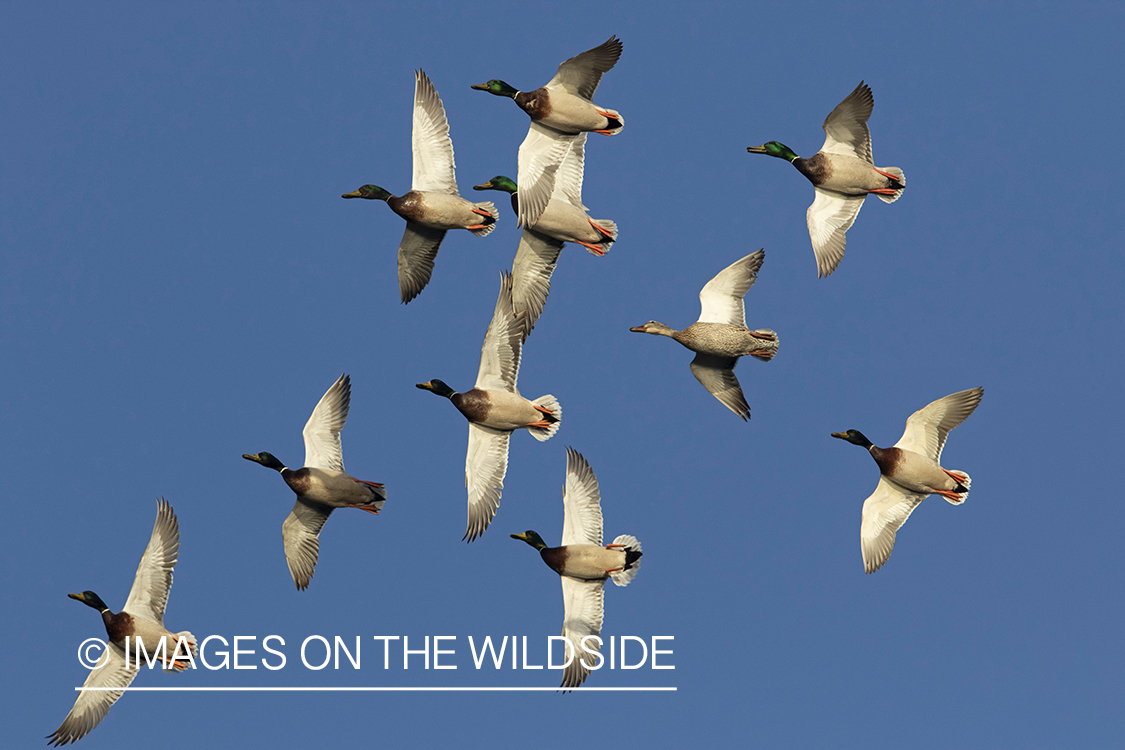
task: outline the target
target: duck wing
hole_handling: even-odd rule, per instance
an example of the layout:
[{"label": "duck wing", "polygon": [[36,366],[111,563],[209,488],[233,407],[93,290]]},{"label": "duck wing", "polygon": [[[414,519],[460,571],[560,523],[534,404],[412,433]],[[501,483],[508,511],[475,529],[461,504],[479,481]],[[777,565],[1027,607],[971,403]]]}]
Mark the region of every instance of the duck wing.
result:
[{"label": "duck wing", "polygon": [[941,454],[949,431],[961,424],[978,406],[983,396],[983,387],[977,387],[952,394],[935,401],[917,411],[908,418],[904,434],[894,446],[905,450],[909,450],[932,459],[936,462],[940,461]]},{"label": "duck wing", "polygon": [[340,432],[345,425],[350,405],[350,377],[343,373],[321,398],[303,429],[303,436],[306,452],[304,466],[309,467],[344,472]]},{"label": "duck wing", "polygon": [[431,228],[417,222],[407,222],[405,232],[398,251],[398,277],[402,302],[407,303],[416,297],[430,281],[436,257],[447,230]]},{"label": "duck wing", "polygon": [[507,468],[509,442],[512,431],[499,430],[470,422],[465,474],[467,491],[467,527],[463,539],[471,542],[484,533],[497,512]]},{"label": "duck wing", "polygon": [[565,242],[525,228],[522,233],[513,264],[512,304],[521,334],[521,341],[526,340],[541,313],[550,290],[550,281]]},{"label": "duck wing", "polygon": [[161,497],[158,502],[158,511],[151,536],[138,567],[133,584],[123,610],[132,615],[143,617],[163,625],[163,618],[173,578],[173,570],[178,559],[179,543],[178,521],[171,505]]},{"label": "duck wing", "polygon": [[493,317],[486,332],[482,347],[480,364],[475,387],[484,390],[502,390],[518,394],[517,383],[521,354],[522,326],[517,322],[512,303],[512,290],[513,282],[511,274],[502,271],[501,286]]},{"label": "duck wing", "polygon": [[880,568],[889,558],[893,549],[897,530],[902,526],[926,495],[909,492],[880,476],[879,482],[873,494],[863,502],[861,529],[861,548],[865,572],[872,573]]},{"label": "duck wing", "polygon": [[283,539],[286,558],[290,573],[298,589],[303,590],[307,588],[314,574],[314,570],[318,560],[319,545],[318,536],[324,524],[334,509],[329,506],[313,503],[299,496],[293,509],[283,524]]},{"label": "duck wing", "polygon": [[869,164],[873,164],[871,140],[867,122],[873,110],[873,93],[863,81],[830,113],[824,122],[823,128],[826,133],[826,139],[820,151],[855,157],[863,160]]},{"label": "duck wing", "polygon": [[559,200],[567,202],[584,211],[588,209],[582,204],[582,190],[584,175],[584,151],[588,133],[580,132],[574,136],[569,146],[556,173],[554,186],[551,196],[551,200]]},{"label": "duck wing", "polygon": [[[50,745],[60,746],[77,741],[93,730],[105,717],[109,710],[135,678],[138,672],[136,666],[127,666],[125,650],[110,642],[88,676],[71,710],[56,731],[47,737]],[[103,688],[116,688],[109,691]]]},{"label": "duck wing", "polygon": [[458,195],[455,174],[454,154],[444,107],[431,81],[422,70],[415,70],[416,84],[414,101],[412,135],[413,167],[412,190],[434,192]]},{"label": "duck wing", "polygon": [[600,505],[600,494],[597,478],[588,463],[580,453],[568,447],[567,452],[566,481],[563,492],[564,514],[564,522],[561,542],[562,546],[583,544],[601,546],[603,535],[603,520]]},{"label": "duck wing", "polygon": [[807,222],[818,270],[818,277],[822,278],[831,274],[843,258],[846,244],[846,232],[853,224],[864,203],[865,195],[848,195],[815,187],[815,200],[807,210]]},{"label": "duck wing", "polygon": [[764,259],[764,250],[759,250],[733,263],[721,271],[704,286],[699,295],[701,306],[700,322],[728,324],[745,328],[744,296],[753,285]]},{"label": "duck wing", "polygon": [[739,382],[733,372],[737,359],[697,353],[690,365],[692,373],[700,383],[722,403],[744,420],[750,419],[750,409],[745,399]]},{"label": "duck wing", "polygon": [[549,89],[560,89],[590,101],[599,85],[603,74],[613,68],[620,57],[623,49],[622,42],[613,36],[604,43],[571,58],[560,64],[556,74],[545,87]]},{"label": "duck wing", "polygon": [[586,658],[588,663],[597,662],[596,658],[586,652],[600,650],[599,641],[591,638],[583,646],[582,641],[585,636],[600,636],[604,613],[604,580],[584,580],[572,578],[560,575],[564,604],[564,618],[562,634],[570,645],[570,650],[574,657],[570,664],[565,667],[560,687],[569,688],[577,687],[583,683],[591,670],[582,664],[582,658]]},{"label": "duck wing", "polygon": [[518,151],[517,201],[518,226],[530,227],[535,225],[551,198],[557,174],[572,144],[580,134],[564,134],[542,125],[533,120],[530,125],[528,133]]}]

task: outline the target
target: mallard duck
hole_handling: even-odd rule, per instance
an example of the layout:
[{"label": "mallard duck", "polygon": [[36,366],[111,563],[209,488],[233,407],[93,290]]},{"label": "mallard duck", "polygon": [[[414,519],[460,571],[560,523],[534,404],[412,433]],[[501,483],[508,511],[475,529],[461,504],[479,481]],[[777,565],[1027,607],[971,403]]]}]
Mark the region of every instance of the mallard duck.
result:
[{"label": "mallard duck", "polygon": [[517,214],[521,226],[533,226],[551,198],[556,168],[565,156],[569,144],[577,134],[587,132],[614,135],[620,132],[624,122],[619,112],[593,104],[592,98],[604,73],[613,68],[622,53],[622,43],[614,36],[598,47],[586,51],[563,62],[554,77],[544,86],[530,92],[521,92],[499,79],[471,86],[498,96],[509,97],[532,118],[529,132],[519,150],[518,163],[518,183],[521,187]]},{"label": "mallard duck", "polygon": [[820,278],[830,275],[841,261],[845,251],[846,233],[858,215],[867,194],[874,194],[886,203],[894,203],[901,195],[905,186],[905,178],[902,170],[896,167],[874,167],[870,135],[867,123],[873,109],[873,95],[869,87],[862,82],[828,116],[822,125],[827,137],[821,150],[810,159],[802,159],[785,145],[775,141],[746,149],[751,153],[765,154],[787,160],[811,181],[815,188],[815,198],[807,212],[807,221]]},{"label": "mallard duck", "polygon": [[430,281],[436,255],[448,229],[466,229],[478,236],[487,236],[493,229],[499,215],[492,202],[473,203],[459,196],[455,175],[453,150],[444,107],[433,85],[423,71],[417,70],[412,129],[413,177],[411,190],[401,197],[395,197],[381,187],[369,184],[341,197],[386,201],[392,210],[408,222],[398,253],[398,273],[401,299],[404,304],[415,298]]},{"label": "mallard duck", "polygon": [[153,530],[137,570],[127,601],[119,613],[114,614],[95,592],[87,591],[67,595],[99,611],[105,626],[109,643],[88,676],[71,710],[58,729],[47,737],[49,744],[58,746],[77,741],[93,730],[105,717],[109,710],[135,678],[139,669],[137,654],[142,662],[159,657],[165,671],[181,671],[194,665],[198,639],[188,631],[173,633],[164,627],[163,620],[180,546],[178,520],[171,505],[160,497]]},{"label": "mallard duck", "polygon": [[484,340],[477,379],[473,389],[464,393],[456,392],[441,380],[434,379],[415,386],[450,400],[469,422],[469,436],[465,470],[468,506],[467,528],[463,539],[472,542],[488,528],[497,510],[506,473],[509,440],[513,430],[525,428],[539,441],[546,441],[558,431],[562,414],[561,406],[553,395],[544,395],[532,401],[520,395],[517,386],[521,355],[521,329],[512,310],[512,277],[504,272],[495,311]]},{"label": "mallard duck", "polygon": [[874,446],[862,433],[854,429],[841,433],[831,433],[833,437],[867,448],[879,467],[881,474],[876,490],[864,501],[861,526],[861,548],[865,571],[868,575],[879,569],[889,558],[893,549],[897,530],[903,525],[920,502],[931,494],[939,494],[956,506],[965,501],[972,481],[966,472],[941,468],[939,461],[949,431],[961,424],[976,408],[983,396],[983,387],[978,387],[946,396],[917,411],[908,418],[903,435],[893,447],[885,449]]},{"label": "mallard duck", "polygon": [[[564,243],[573,242],[583,245],[591,254],[602,257],[611,247],[618,237],[617,225],[611,220],[593,219],[587,214],[581,195],[584,165],[585,133],[581,133],[573,142],[557,173],[550,202],[534,225],[523,229],[513,265],[513,303],[517,319],[522,327],[524,340],[529,335],[543,309],[550,287],[550,281]],[[474,186],[475,190],[500,190],[510,193],[513,210],[518,212],[518,186],[511,178],[500,175],[481,185]]]},{"label": "mallard duck", "polygon": [[733,370],[741,356],[749,355],[763,361],[770,361],[779,349],[778,335],[770,329],[751,330],[746,327],[743,297],[753,285],[764,258],[764,250],[759,250],[735,262],[720,272],[706,284],[700,292],[701,314],[697,322],[680,332],[654,320],[637,327],[631,327],[630,331],[671,337],[697,354],[690,366],[695,378],[723,404],[744,420],[749,420],[750,410]]},{"label": "mallard duck", "polygon": [[318,535],[329,516],[336,508],[354,508],[375,514],[385,506],[386,492],[383,484],[358,479],[346,473],[343,465],[340,433],[347,419],[350,403],[350,377],[344,373],[328,390],[318,403],[303,430],[306,455],[303,469],[290,470],[270,453],[243,454],[243,458],[279,472],[286,483],[297,495],[296,504],[282,526],[286,560],[293,580],[299,591],[307,588],[314,574],[319,548]]},{"label": "mallard duck", "polygon": [[562,634],[569,644],[568,655],[574,657],[565,668],[560,687],[571,688],[582,685],[591,670],[583,663],[597,662],[595,658],[588,655],[599,651],[600,640],[586,639],[587,636],[599,636],[603,620],[603,585],[607,578],[619,586],[627,586],[638,573],[643,550],[639,541],[631,535],[620,535],[610,544],[602,546],[603,524],[597,478],[588,463],[580,453],[568,447],[566,478],[563,497],[564,519],[561,546],[549,548],[537,532],[530,530],[510,537],[524,541],[539,551],[544,562],[560,576],[564,601],[564,620]]}]

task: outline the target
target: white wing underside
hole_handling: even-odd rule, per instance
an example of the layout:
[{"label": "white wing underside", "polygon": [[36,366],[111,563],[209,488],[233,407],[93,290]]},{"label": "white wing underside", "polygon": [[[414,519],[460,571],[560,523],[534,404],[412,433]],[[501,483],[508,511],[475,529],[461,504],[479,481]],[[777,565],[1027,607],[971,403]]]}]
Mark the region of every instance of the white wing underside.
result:
[{"label": "white wing underside", "polygon": [[909,492],[881,477],[875,491],[863,504],[861,527],[861,549],[866,573],[871,573],[880,568],[890,556],[893,549],[897,530],[904,524],[914,510],[926,496]]},{"label": "white wing underside", "polygon": [[524,227],[534,226],[550,200],[555,188],[556,176],[573,144],[580,134],[564,134],[532,121],[527,136],[519,148],[517,184],[518,225]]},{"label": "white wing underside", "polygon": [[823,125],[827,137],[821,151],[848,156],[853,156],[873,165],[871,139],[867,122],[873,110],[873,94],[863,81],[828,115]]},{"label": "white wing underside", "polygon": [[815,187],[815,200],[807,210],[807,222],[817,264],[819,278],[827,276],[834,271],[844,256],[847,230],[851,227],[863,205],[865,195],[848,195]]},{"label": "white wing underside", "polygon": [[151,536],[138,567],[128,598],[122,611],[148,619],[161,625],[173,578],[173,570],[177,561],[180,541],[178,522],[171,505],[162,498],[158,501],[158,511]]},{"label": "white wing underside", "polygon": [[721,402],[744,420],[749,419],[750,409],[746,401],[739,382],[733,371],[738,359],[697,353],[690,365],[692,373],[701,384]]},{"label": "white wing underside", "polygon": [[486,530],[497,512],[507,468],[509,442],[512,431],[497,430],[470,422],[465,474],[467,493],[467,526],[464,538],[472,542]]},{"label": "white wing underside", "polygon": [[283,523],[283,540],[286,559],[291,575],[298,589],[305,590],[311,581],[318,560],[319,544],[318,535],[333,509],[329,506],[308,502],[299,496],[292,511]]},{"label": "white wing underside", "polygon": [[454,154],[444,107],[432,83],[423,71],[417,69],[413,116],[412,138],[413,166],[412,189],[418,191],[435,192],[458,195],[455,174]]},{"label": "white wing underside", "polygon": [[584,657],[587,664],[596,664],[597,659],[585,651],[598,651],[598,642],[590,638],[584,651],[581,642],[583,637],[589,635],[600,635],[604,614],[604,579],[590,581],[560,576],[564,603],[564,618],[562,634],[570,644],[575,659],[564,670],[563,679],[560,686],[569,688],[580,686],[591,672],[581,663]]},{"label": "white wing underside", "polygon": [[700,293],[701,313],[698,322],[719,323],[745,327],[744,297],[753,285],[764,259],[764,250],[759,250],[738,260],[721,271],[704,286]]},{"label": "white wing underside", "polygon": [[138,669],[134,666],[126,667],[125,651],[111,642],[96,663],[97,667],[91,670],[83,685],[84,688],[120,688],[120,690],[84,690],[80,692],[71,710],[57,730],[47,738],[50,744],[61,745],[77,741],[94,729],[105,717],[111,707],[120,697],[137,675]]},{"label": "white wing underside", "polygon": [[435,260],[447,230],[431,228],[417,222],[408,222],[398,251],[398,277],[402,302],[407,303],[416,297],[429,282],[433,271]]},{"label": "white wing underside", "polygon": [[512,306],[521,332],[521,340],[526,339],[541,314],[550,290],[550,281],[565,242],[525,228],[522,233],[513,264]]},{"label": "white wing underside", "polygon": [[940,462],[941,454],[949,432],[963,422],[976,408],[983,396],[983,388],[977,387],[949,395],[933,402],[911,415],[907,421],[905,431],[895,447],[914,452]]},{"label": "white wing underside", "polygon": [[481,352],[481,358],[475,387],[485,390],[500,390],[518,394],[517,383],[521,355],[522,327],[517,322],[512,303],[512,275],[502,271],[501,286],[493,317],[486,332]]},{"label": "white wing underside", "polygon": [[584,150],[588,134],[587,132],[580,132],[574,136],[556,174],[554,186],[551,196],[551,200],[558,200],[567,202],[584,211],[588,210],[582,202],[582,191],[584,175]]},{"label": "white wing underside", "polygon": [[600,494],[597,479],[589,464],[580,453],[568,447],[567,454],[566,482],[563,489],[564,523],[561,542],[562,546],[583,544],[601,546],[603,535],[603,520],[600,505]]},{"label": "white wing underside", "polygon": [[303,434],[306,452],[303,466],[344,472],[340,432],[345,425],[350,405],[350,377],[343,373],[321,398],[304,427]]}]

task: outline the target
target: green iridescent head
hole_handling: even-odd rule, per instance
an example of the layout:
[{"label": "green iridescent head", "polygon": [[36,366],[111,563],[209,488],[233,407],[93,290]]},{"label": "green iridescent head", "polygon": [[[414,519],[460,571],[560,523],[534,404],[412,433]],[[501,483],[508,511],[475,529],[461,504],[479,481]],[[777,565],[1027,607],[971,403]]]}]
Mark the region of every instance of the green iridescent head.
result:
[{"label": "green iridescent head", "polygon": [[448,398],[455,394],[455,391],[442,381],[437,379],[432,380],[424,383],[415,384],[417,388],[432,391],[434,394]]},{"label": "green iridescent head", "polygon": [[494,79],[482,84],[471,85],[471,89],[482,90],[498,96],[503,96],[513,98],[520,92],[502,80]]},{"label": "green iridescent head", "polygon": [[362,186],[357,190],[351,193],[343,194],[342,197],[346,199],[351,198],[360,198],[372,200],[386,200],[393,196],[387,190],[375,185],[368,184]]},{"label": "green iridescent head", "polygon": [[775,141],[770,141],[761,146],[751,147],[747,147],[748,152],[755,153],[764,154],[784,159],[791,162],[799,156],[790,149],[790,148],[779,142]]},{"label": "green iridescent head", "polygon": [[518,189],[516,182],[507,176],[500,175],[493,178],[488,182],[480,185],[476,185],[472,188],[479,191],[488,190],[497,190],[504,191],[510,194],[516,193]]},{"label": "green iridescent head", "polygon": [[84,603],[100,612],[107,611],[109,608],[100,598],[97,594],[91,591],[85,591],[79,594],[69,593],[68,597]]},{"label": "green iridescent head", "polygon": [[546,544],[537,532],[529,530],[521,534],[510,534],[511,538],[518,539],[524,541],[535,549],[540,550],[548,548]]},{"label": "green iridescent head", "polygon": [[850,429],[842,433],[831,433],[831,436],[841,439],[853,444],[868,448],[873,445],[869,439],[857,430]]},{"label": "green iridescent head", "polygon": [[278,459],[268,452],[262,452],[258,454],[242,454],[243,458],[260,464],[267,468],[281,471],[286,468]]}]

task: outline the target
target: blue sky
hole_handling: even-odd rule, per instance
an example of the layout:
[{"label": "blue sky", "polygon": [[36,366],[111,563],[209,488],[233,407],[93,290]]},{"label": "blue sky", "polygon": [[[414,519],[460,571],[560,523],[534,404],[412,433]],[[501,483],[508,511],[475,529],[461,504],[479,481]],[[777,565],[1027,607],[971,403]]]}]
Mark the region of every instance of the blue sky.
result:
[{"label": "blue sky", "polygon": [[[524,636],[538,650],[562,627],[558,578],[512,533],[535,528],[553,545],[561,535],[565,445],[583,452],[600,479],[606,537],[631,532],[645,544],[643,570],[628,588],[607,587],[604,636],[672,636],[674,670],[598,671],[588,686],[677,686],[677,693],[132,693],[124,696],[82,747],[268,746],[427,745],[510,746],[575,739],[670,747],[696,741],[754,746],[1107,747],[1125,733],[1119,493],[1122,287],[1120,41],[1125,13],[1108,5],[1047,6],[740,4],[702,6],[571,4],[548,11],[507,3],[448,9],[419,4],[8,7],[0,38],[5,147],[0,172],[0,334],[6,507],[1,745],[32,747],[62,722],[85,675],[74,652],[84,638],[105,635],[97,615],[65,594],[92,588],[116,611],[125,599],[162,495],[177,509],[183,543],[165,623],[204,636],[283,636],[286,668],[140,675],[134,686],[556,686],[558,671],[474,669],[467,637]],[[369,182],[401,195],[409,186],[413,69],[426,70],[447,106],[462,193],[498,174],[513,175],[528,119],[513,104],[468,88],[496,76],[524,90],[546,83],[561,61],[617,34],[625,51],[595,97],[627,118],[621,135],[588,140],[584,199],[594,217],[616,220],[621,237],[604,259],[565,248],[542,319],[525,346],[520,391],[557,396],[565,409],[561,432],[546,444],[515,434],[500,513],[482,540],[463,544],[465,419],[413,384],[438,377],[460,391],[473,384],[502,269],[509,267],[520,235],[500,193],[501,225],[487,238],[450,233],[429,286],[410,306],[400,305],[394,260],[404,223],[383,205],[338,197]],[[973,493],[960,508],[931,497],[910,518],[885,569],[865,577],[857,539],[861,506],[879,477],[870,457],[828,433],[859,428],[879,446],[896,442],[910,413],[944,394],[984,385],[983,404],[949,439],[942,463],[973,475]],[[804,217],[813,188],[785,162],[746,154],[745,147],[779,139],[805,157],[821,147],[823,117],[863,79],[874,89],[874,161],[904,168],[909,188],[894,206],[870,199],[848,236],[847,255],[832,278],[818,280]],[[340,372],[352,374],[352,406],[343,441],[348,472],[389,488],[381,516],[339,511],[326,526],[311,588],[296,592],[283,561],[280,527],[294,500],[280,478],[239,457],[265,449],[295,467],[302,459],[301,426]],[[682,346],[627,330],[654,318],[681,329],[698,317],[698,291],[720,268],[761,247],[767,258],[746,303],[749,325],[779,332],[779,355],[737,367],[753,416],[744,424],[694,381]],[[385,669],[376,635],[454,635],[457,670]],[[306,636],[363,638],[362,669],[308,671],[298,660]]]}]

